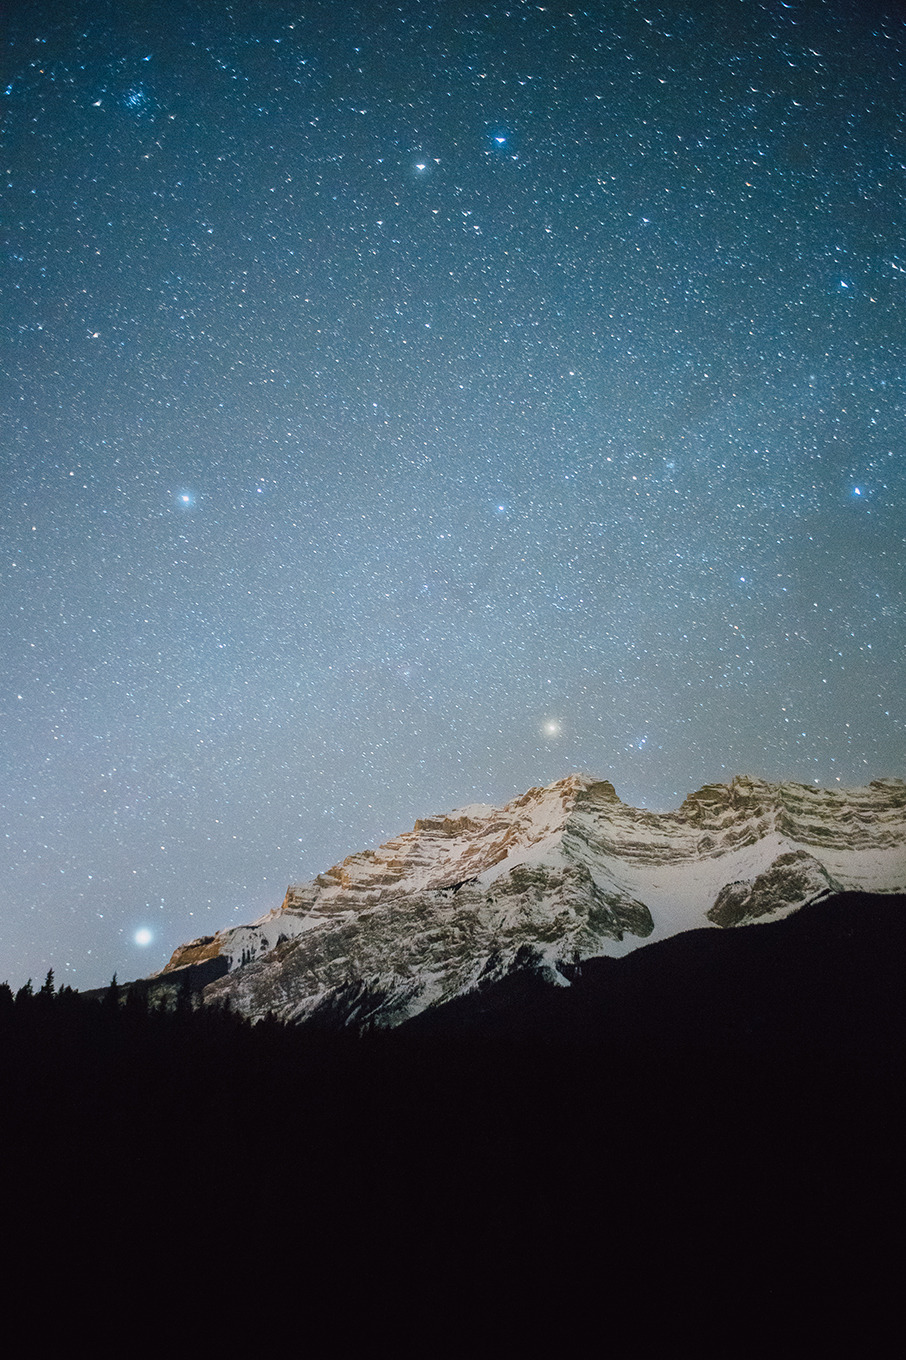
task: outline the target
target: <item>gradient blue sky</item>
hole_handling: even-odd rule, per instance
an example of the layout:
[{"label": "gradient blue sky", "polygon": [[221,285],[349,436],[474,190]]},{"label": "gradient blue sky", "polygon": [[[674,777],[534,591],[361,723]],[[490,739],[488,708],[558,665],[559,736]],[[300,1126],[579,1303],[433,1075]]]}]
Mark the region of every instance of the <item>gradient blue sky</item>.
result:
[{"label": "gradient blue sky", "polygon": [[56,977],[82,988],[160,968],[177,943],[279,906],[286,885],[411,825],[416,816],[474,801],[498,801],[581,768],[612,780],[624,801],[665,809],[702,784],[742,772],[837,786],[904,772],[904,46],[900,7],[836,3],[613,4],[303,3],[13,3],[3,35],[3,491],[0,548],[0,806],[0,978]]}]

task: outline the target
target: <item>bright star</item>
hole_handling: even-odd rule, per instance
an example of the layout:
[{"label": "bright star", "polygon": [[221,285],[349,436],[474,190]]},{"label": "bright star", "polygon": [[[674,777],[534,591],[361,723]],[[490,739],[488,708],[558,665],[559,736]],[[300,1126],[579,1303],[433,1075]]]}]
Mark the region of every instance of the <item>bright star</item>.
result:
[{"label": "bright star", "polygon": [[544,725],[544,730],[545,734],[552,737],[560,734],[560,724],[555,720],[549,720]]},{"label": "bright star", "polygon": [[153,939],[153,933],[147,928],[143,927],[136,930],[133,937],[136,944],[144,947],[151,943]]}]

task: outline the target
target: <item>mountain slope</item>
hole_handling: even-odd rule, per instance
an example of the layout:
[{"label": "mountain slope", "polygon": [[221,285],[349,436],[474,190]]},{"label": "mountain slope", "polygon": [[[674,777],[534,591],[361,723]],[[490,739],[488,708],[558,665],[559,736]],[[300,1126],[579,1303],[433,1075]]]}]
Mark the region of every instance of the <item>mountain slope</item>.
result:
[{"label": "mountain slope", "polygon": [[400,1031],[423,1040],[473,1038],[482,1042],[515,1041],[533,1053],[538,1043],[589,1047],[650,1063],[656,1053],[668,1065],[672,1055],[732,1054],[736,1062],[748,1054],[758,1058],[821,1055],[841,1060],[855,1051],[867,1059],[901,1062],[906,1026],[906,993],[901,982],[906,951],[906,894],[840,893],[808,905],[763,929],[686,931],[619,960],[595,957],[572,969],[570,988],[552,988],[532,969],[520,970],[407,1020]]},{"label": "mountain slope", "polygon": [[353,855],[306,885],[290,885],[282,907],[255,922],[177,948],[157,984],[166,987],[196,976],[206,1001],[227,1001],[245,1015],[392,1025],[530,963],[553,981],[567,985],[570,970],[583,959],[618,955],[693,928],[724,927],[780,917],[839,891],[893,893],[906,891],[906,783],[888,778],[855,790],[825,790],[742,777],[698,790],[674,812],[654,813],[622,804],[610,783],[575,774],[546,788],[533,789],[499,809],[479,804],[425,819],[378,849]]}]

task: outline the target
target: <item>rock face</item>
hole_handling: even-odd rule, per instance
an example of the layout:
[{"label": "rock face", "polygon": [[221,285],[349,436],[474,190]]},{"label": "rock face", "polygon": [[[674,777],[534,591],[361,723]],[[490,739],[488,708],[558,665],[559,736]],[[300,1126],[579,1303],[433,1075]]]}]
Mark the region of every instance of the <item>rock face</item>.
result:
[{"label": "rock face", "polygon": [[855,790],[826,790],[743,777],[693,793],[674,812],[656,813],[623,805],[610,783],[575,774],[546,788],[534,788],[501,808],[475,805],[417,821],[414,829],[375,849],[353,855],[307,884],[290,886],[281,907],[253,923],[178,947],[157,981],[162,986],[196,974],[206,1002],[227,1001],[245,1015],[391,1025],[512,970],[531,965],[566,986],[571,965],[593,956],[616,955],[686,929],[771,920],[836,891],[906,892],[906,782],[887,778]]},{"label": "rock face", "polygon": [[804,850],[795,850],[778,856],[769,869],[753,880],[731,883],[721,890],[712,908],[706,914],[709,921],[723,927],[735,926],[777,914],[785,906],[796,907],[837,890],[837,885],[820,862]]}]

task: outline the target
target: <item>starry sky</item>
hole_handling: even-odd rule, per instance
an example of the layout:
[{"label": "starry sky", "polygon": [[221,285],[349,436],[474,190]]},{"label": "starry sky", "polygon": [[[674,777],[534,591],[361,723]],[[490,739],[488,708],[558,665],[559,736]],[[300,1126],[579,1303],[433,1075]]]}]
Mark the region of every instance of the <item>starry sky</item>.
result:
[{"label": "starry sky", "polygon": [[278,907],[286,886],[411,826],[415,817],[476,801],[500,802],[580,768],[612,781],[625,802],[665,810],[701,784],[743,773],[836,786],[904,772],[905,314],[903,24],[900,6],[828,2],[461,4],[453,0],[265,3],[11,2],[3,31],[3,421],[0,556],[0,976],[90,987],[160,969],[176,944]]}]

